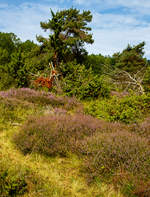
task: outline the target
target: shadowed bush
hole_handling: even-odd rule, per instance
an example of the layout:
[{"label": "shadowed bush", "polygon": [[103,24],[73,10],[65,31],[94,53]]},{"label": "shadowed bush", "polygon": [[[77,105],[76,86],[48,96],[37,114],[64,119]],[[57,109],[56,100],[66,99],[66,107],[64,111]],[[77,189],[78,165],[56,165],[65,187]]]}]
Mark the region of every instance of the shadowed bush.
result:
[{"label": "shadowed bush", "polygon": [[90,136],[94,134],[96,131],[101,129],[101,121],[98,120],[90,116],[87,116],[79,114],[79,115],[56,114],[54,115],[50,115],[39,117],[34,117],[29,119],[24,125],[21,130],[14,138],[15,143],[16,143],[19,148],[24,154],[32,152],[37,152],[49,155],[55,155],[59,154],[62,155],[66,155],[67,152],[75,152],[77,151],[78,141],[82,139],[86,136]]},{"label": "shadowed bush", "polygon": [[0,154],[1,157],[2,155],[2,158],[0,162],[0,196],[3,197],[13,197],[20,196],[26,193],[33,191],[36,196],[39,195],[44,184],[43,178],[39,177],[38,177],[36,173],[32,172],[32,170],[27,167],[12,163],[10,159],[6,158],[3,157],[5,156]]},{"label": "shadowed bush", "polygon": [[[86,168],[88,171],[91,178],[98,177],[106,181],[113,181],[113,180],[123,186],[127,189],[127,185],[130,186],[130,193],[134,193],[135,188],[140,185],[140,182],[144,181],[145,185],[150,179],[150,151],[148,143],[148,140],[137,135],[129,132],[118,131],[113,133],[99,133],[92,137],[88,137],[83,141],[81,145],[83,148],[83,153],[87,155]],[[126,187],[125,185],[126,182]]]},{"label": "shadowed bush", "polygon": [[4,197],[7,196],[12,196],[21,195],[25,193],[26,191],[27,193],[27,184],[25,180],[23,175],[20,176],[22,177],[16,176],[11,177],[8,173],[8,170],[5,171],[1,172],[0,179],[0,195]]}]

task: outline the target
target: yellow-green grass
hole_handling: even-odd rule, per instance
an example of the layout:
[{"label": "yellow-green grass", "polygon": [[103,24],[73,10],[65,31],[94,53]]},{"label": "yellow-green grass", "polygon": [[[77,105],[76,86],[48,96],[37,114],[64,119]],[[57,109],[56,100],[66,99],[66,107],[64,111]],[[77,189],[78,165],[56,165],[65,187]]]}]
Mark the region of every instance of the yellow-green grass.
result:
[{"label": "yellow-green grass", "polygon": [[37,154],[23,155],[15,146],[12,141],[12,136],[13,138],[14,133],[19,132],[19,126],[11,125],[7,126],[6,130],[5,127],[1,122],[0,143],[0,161],[5,165],[10,167],[9,171],[14,173],[19,171],[23,171],[27,168],[31,176],[35,176],[34,180],[37,180],[37,182],[32,181],[28,185],[28,191],[22,197],[44,197],[48,196],[57,197],[100,197],[124,197],[121,193],[114,190],[113,186],[105,184],[99,181],[96,182],[91,185],[88,185],[84,172],[81,169],[82,164],[82,160],[78,158],[78,157],[74,155],[70,155],[64,158],[58,157],[48,157],[41,155]]}]

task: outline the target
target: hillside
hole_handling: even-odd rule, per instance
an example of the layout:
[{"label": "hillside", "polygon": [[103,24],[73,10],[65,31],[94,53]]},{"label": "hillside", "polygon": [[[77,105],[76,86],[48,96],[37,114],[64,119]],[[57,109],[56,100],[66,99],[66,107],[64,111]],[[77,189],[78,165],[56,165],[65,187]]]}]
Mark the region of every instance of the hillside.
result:
[{"label": "hillside", "polygon": [[0,196],[37,196],[42,197],[51,196],[55,197],[72,196],[106,197],[143,196],[149,196],[150,153],[149,148],[150,125],[148,119],[138,124],[125,125],[122,123],[111,123],[101,119],[101,120],[85,114],[83,105],[74,98],[65,97],[43,92],[32,90],[28,88],[12,89],[6,91],[0,92],[1,99],[0,106],[0,165]]}]

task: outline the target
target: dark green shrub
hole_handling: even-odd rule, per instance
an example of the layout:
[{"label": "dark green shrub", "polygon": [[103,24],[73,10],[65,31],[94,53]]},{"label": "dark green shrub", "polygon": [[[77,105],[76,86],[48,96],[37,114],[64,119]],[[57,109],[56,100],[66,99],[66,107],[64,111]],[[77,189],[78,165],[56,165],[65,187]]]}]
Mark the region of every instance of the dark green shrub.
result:
[{"label": "dark green shrub", "polygon": [[[63,68],[65,71],[63,71],[64,77],[62,80],[62,88],[65,93],[69,96],[73,96],[73,95],[81,99],[87,99],[102,97],[109,97],[110,91],[110,89],[108,83],[104,78],[103,76],[93,74],[92,69],[86,69],[84,65],[76,65],[72,63],[72,65],[70,62],[70,64]],[[69,67],[65,70],[65,68],[68,66]]]},{"label": "dark green shrub", "polygon": [[40,117],[34,117],[28,120],[25,124],[21,129],[21,130],[18,134],[14,136],[14,140],[19,149],[25,154],[28,153],[32,152],[36,152],[45,154],[50,155],[66,155],[68,151],[69,152],[75,152],[77,151],[78,141],[82,140],[85,136],[89,136],[93,135],[96,131],[101,129],[102,125],[101,121],[97,120],[92,117],[79,114],[77,115],[58,114],[54,115],[48,115]]},{"label": "dark green shrub", "polygon": [[0,152],[0,196],[3,197],[7,197],[26,196],[45,196],[43,197],[51,196],[54,190],[54,187],[52,188],[49,183],[49,188],[47,188],[47,181],[41,174],[39,177],[39,172],[27,165],[23,162],[23,163],[20,162],[16,163],[17,160],[12,160],[12,158],[9,158],[9,155]]},{"label": "dark green shrub", "polygon": [[85,111],[86,113],[94,116],[99,118],[103,118],[110,121],[121,121],[125,123],[130,123],[135,122],[139,119],[143,119],[150,111],[150,97],[146,95],[137,96],[132,95],[134,96],[126,96],[122,98],[119,98],[115,96],[110,99],[106,100],[100,100],[94,101],[85,106]]},{"label": "dark green shrub", "polygon": [[11,174],[11,177],[8,173],[8,170],[4,171],[0,171],[0,195],[5,196],[15,196],[25,194],[23,193],[27,192],[27,184],[25,180],[25,178],[22,174],[21,176],[16,175],[12,176]]},{"label": "dark green shrub", "polygon": [[3,73],[0,69],[0,90],[5,90],[11,87],[16,87],[16,84],[14,80],[8,73],[4,72]]}]

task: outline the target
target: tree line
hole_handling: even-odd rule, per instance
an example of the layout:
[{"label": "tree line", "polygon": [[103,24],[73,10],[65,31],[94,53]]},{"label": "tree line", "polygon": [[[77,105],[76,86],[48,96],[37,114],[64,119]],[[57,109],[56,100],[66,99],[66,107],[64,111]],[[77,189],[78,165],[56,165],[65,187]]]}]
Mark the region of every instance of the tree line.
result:
[{"label": "tree line", "polygon": [[23,42],[13,33],[0,32],[0,90],[7,89],[11,87],[30,87],[33,75],[47,73],[49,68],[49,62],[52,62],[56,70],[59,72],[62,89],[69,95],[73,95],[78,96],[80,91],[84,92],[84,95],[78,97],[84,98],[88,93],[92,97],[98,97],[100,92],[106,92],[106,96],[110,88],[115,89],[119,87],[123,90],[127,91],[132,89],[138,93],[143,93],[150,90],[150,63],[144,56],[144,51],[145,41],[134,46],[129,45],[121,52],[116,53],[111,56],[104,56],[101,54],[91,54],[90,56],[84,47],[85,43],[90,44],[94,42],[91,32],[91,28],[87,25],[92,21],[92,15],[90,11],[85,11],[81,12],[79,9],[71,8],[54,13],[51,9],[50,12],[51,16],[49,20],[45,22],[40,22],[41,28],[45,31],[49,31],[49,36],[46,38],[42,36],[37,36],[37,40],[39,44],[29,40]]}]

